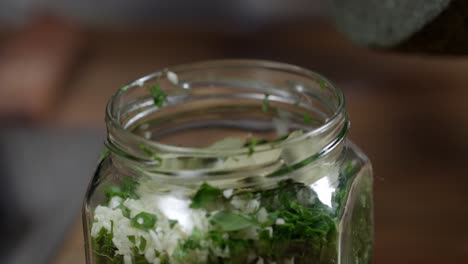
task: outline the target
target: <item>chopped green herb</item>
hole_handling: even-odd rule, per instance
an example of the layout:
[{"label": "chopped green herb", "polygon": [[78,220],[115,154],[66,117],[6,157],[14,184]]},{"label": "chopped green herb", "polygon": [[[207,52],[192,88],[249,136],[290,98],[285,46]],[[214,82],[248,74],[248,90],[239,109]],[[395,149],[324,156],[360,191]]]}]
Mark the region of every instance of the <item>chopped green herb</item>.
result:
[{"label": "chopped green herb", "polygon": [[126,237],[129,239],[130,243],[131,241],[134,245],[136,243],[136,239],[134,235],[130,235]]},{"label": "chopped green herb", "polygon": [[[121,199],[134,198],[138,198],[138,195],[136,195],[135,191],[138,184],[134,178],[130,177],[124,177],[119,185],[112,186],[106,189],[105,193],[107,204],[111,199],[112,197],[117,196],[123,198]],[[125,217],[125,213],[123,210],[122,212]]]},{"label": "chopped green herb", "polygon": [[167,94],[163,92],[161,88],[160,87],[159,83],[155,83],[154,85],[150,86],[150,92],[153,98],[154,104],[159,107],[163,107],[162,106],[167,97]]},{"label": "chopped green herb", "polygon": [[218,207],[225,199],[224,197],[221,189],[214,187],[206,183],[203,183],[198,190],[192,199],[192,203],[190,204],[190,208],[203,208],[209,211],[210,211]]},{"label": "chopped green herb", "polygon": [[129,218],[130,216],[130,209],[122,204],[119,204],[116,208],[120,209],[122,213],[122,214],[124,217]]},{"label": "chopped green herb", "polygon": [[195,250],[200,249],[204,246],[202,246],[202,242],[204,238],[204,234],[197,228],[193,228],[191,235],[184,241],[179,241],[179,245],[178,246],[174,251],[172,255],[178,262],[175,263],[192,263],[191,258],[196,256],[190,254]]},{"label": "chopped green herb", "polygon": [[[259,145],[262,145],[270,143],[278,143],[282,141],[283,141],[289,137],[289,134],[285,134],[285,135],[279,137],[269,141],[270,140],[260,139],[255,139],[246,141],[243,145],[243,147],[248,147],[250,153],[250,149],[252,146],[252,148]],[[252,153],[254,152],[253,150]]]},{"label": "chopped green herb", "polygon": [[285,134],[287,135],[284,135],[272,140],[273,141],[269,141],[272,143],[276,143],[286,140],[289,136],[289,134]]},{"label": "chopped green herb", "polygon": [[351,189],[352,179],[355,176],[359,169],[359,163],[349,160],[345,162],[340,174],[338,186],[339,191],[335,192],[333,196],[333,201],[334,205],[337,209],[336,210],[339,217],[343,213],[347,198],[348,198],[350,189]]},{"label": "chopped green herb", "polygon": [[255,149],[255,147],[257,144],[257,140],[253,139],[254,140],[251,140],[249,145],[248,146],[249,151],[248,152],[248,156],[250,156],[254,153]]},{"label": "chopped green herb", "polygon": [[139,147],[144,153],[152,159],[159,162],[160,164],[162,161],[162,159],[157,155],[155,151],[146,145],[144,144],[140,144]]},{"label": "chopped green herb", "polygon": [[[151,264],[145,259],[147,258],[143,255],[145,254],[140,254],[139,251],[137,247],[134,247],[133,250],[133,262],[131,263],[138,264]],[[118,262],[118,264],[125,263],[123,262]]]},{"label": "chopped green herb", "polygon": [[226,211],[222,211],[215,214],[211,219],[212,223],[219,228],[220,231],[228,232],[241,230],[256,224],[252,219],[244,215],[232,212]]},{"label": "chopped green herb", "polygon": [[[227,263],[249,263],[249,253],[248,255],[249,249],[251,249],[253,245],[251,241],[244,239],[231,239],[227,241],[227,248],[228,246],[230,253],[231,251],[231,257]],[[257,263],[259,262],[255,262],[253,263]]]},{"label": "chopped green herb", "polygon": [[131,225],[136,228],[146,231],[151,229],[154,228],[157,221],[157,219],[156,215],[149,213],[145,212],[141,212],[131,219]]},{"label": "chopped green herb", "polygon": [[114,222],[110,220],[111,226],[111,230],[109,231],[103,227],[99,232],[96,238],[93,239],[93,251],[95,254],[97,263],[123,263],[123,257],[115,254],[116,248],[112,241],[114,232]]},{"label": "chopped green herb", "polygon": [[142,236],[141,238],[140,236],[140,245],[139,247],[140,251],[144,252],[146,248],[147,243],[146,239]]},{"label": "chopped green herb", "polygon": [[160,264],[170,264],[170,259],[168,254],[166,254],[168,253],[164,251],[159,257]]},{"label": "chopped green herb", "polygon": [[319,85],[321,89],[324,89],[328,87],[328,83],[327,83],[323,80],[319,80]]},{"label": "chopped green herb", "polygon": [[310,125],[312,122],[312,118],[310,114],[306,113],[305,115],[304,113],[304,123],[307,123],[305,124]]},{"label": "chopped green herb", "polygon": [[129,85],[125,85],[120,89],[125,92],[126,91],[132,86]]},{"label": "chopped green herb", "polygon": [[179,222],[176,220],[169,220],[169,224],[171,229]]},{"label": "chopped green herb", "polygon": [[184,244],[184,248],[187,249],[196,249],[201,247],[201,242],[203,239],[203,235],[201,231],[199,229],[195,228],[194,228],[191,235],[189,237]]},{"label": "chopped green herb", "polygon": [[269,109],[269,99],[268,99],[270,95],[269,94],[265,94],[265,96],[263,100],[262,106],[262,110],[263,112],[267,112]]},{"label": "chopped green herb", "polygon": [[[206,183],[202,184],[192,198],[191,208],[198,212],[208,228],[199,229],[195,227],[191,232],[178,238],[177,246],[170,255],[165,251],[156,250],[153,243],[141,235],[141,231],[136,231],[126,238],[133,244],[131,256],[134,264],[148,263],[144,254],[149,250],[154,250],[155,258],[159,258],[159,263],[192,263],[203,255],[203,263],[252,263],[252,255],[260,259],[267,263],[284,263],[293,260],[297,263],[310,263],[335,264],[338,259],[338,227],[342,210],[348,200],[350,185],[363,164],[356,161],[345,161],[339,174],[338,185],[332,197],[332,206],[323,204],[313,189],[309,185],[291,180],[281,181],[276,188],[256,191],[237,189],[229,199],[225,198],[222,190]],[[357,200],[357,203],[364,203],[353,210],[352,221],[356,231],[350,234],[353,238],[353,246],[358,245],[351,253],[352,259],[364,263],[369,263],[372,242],[371,217],[371,198],[369,190],[368,195]],[[114,263],[123,264],[123,257],[114,244],[114,223],[111,222],[110,231],[102,228],[97,236],[93,237],[93,250],[96,263]],[[143,212],[130,219],[131,225],[148,233],[159,223],[156,215],[147,212]],[[179,230],[172,230],[178,222],[174,220],[163,218],[160,225],[166,234],[177,235]],[[121,204],[117,207],[123,212],[129,209]],[[372,188],[371,179],[367,184],[365,188]],[[247,144],[255,146],[259,141]]]},{"label": "chopped green herb", "polygon": [[[337,227],[331,211],[316,198],[316,194],[308,187],[301,183],[295,183],[291,180],[280,182],[279,188],[263,192],[262,203],[268,210],[274,211],[268,217],[270,222],[276,222],[276,219],[282,219],[283,224],[274,226],[273,230],[263,229],[259,234],[260,240],[257,244],[262,254],[272,255],[274,260],[283,258],[287,252],[294,252],[298,250],[307,253],[296,260],[302,260],[308,263],[335,263],[336,255],[337,237]],[[324,261],[323,255],[329,252],[330,249],[332,256]],[[301,201],[297,200],[297,196],[301,196]]]}]

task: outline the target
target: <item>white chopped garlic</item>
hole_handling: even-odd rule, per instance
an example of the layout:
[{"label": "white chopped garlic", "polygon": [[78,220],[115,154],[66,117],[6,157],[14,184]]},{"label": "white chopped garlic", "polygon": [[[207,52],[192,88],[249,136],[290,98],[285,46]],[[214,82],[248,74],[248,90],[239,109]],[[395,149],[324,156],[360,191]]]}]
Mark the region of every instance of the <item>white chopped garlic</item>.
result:
[{"label": "white chopped garlic", "polygon": [[269,234],[270,239],[273,235],[273,230],[271,226],[270,227],[266,227],[265,230],[266,230],[270,233]]},{"label": "white chopped garlic", "polygon": [[166,75],[167,75],[167,78],[172,84],[177,85],[178,83],[178,78],[177,74],[171,71],[168,71]]},{"label": "white chopped garlic", "polygon": [[257,264],[264,264],[264,261],[262,257],[259,257],[259,258],[256,263]]},{"label": "white chopped garlic", "polygon": [[285,223],[284,219],[281,218],[277,218],[275,224],[278,225],[284,225]]},{"label": "white chopped garlic", "polygon": [[257,220],[261,223],[263,223],[267,221],[268,219],[268,214],[265,208],[262,207],[259,211],[257,215]]},{"label": "white chopped garlic", "polygon": [[112,197],[109,203],[109,207],[113,209],[119,206],[122,202],[122,198],[117,196],[113,196],[115,197]]},{"label": "white chopped garlic", "polygon": [[124,264],[132,264],[132,260],[131,256],[127,255],[126,254],[123,258],[124,260]]},{"label": "white chopped garlic", "polygon": [[232,196],[233,192],[233,189],[227,189],[223,191],[223,196],[228,199]]}]

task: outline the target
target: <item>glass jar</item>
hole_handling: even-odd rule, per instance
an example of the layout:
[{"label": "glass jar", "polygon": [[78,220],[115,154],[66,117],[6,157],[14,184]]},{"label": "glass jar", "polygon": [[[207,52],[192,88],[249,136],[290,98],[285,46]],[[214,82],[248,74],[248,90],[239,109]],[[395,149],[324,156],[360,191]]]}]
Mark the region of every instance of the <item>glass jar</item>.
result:
[{"label": "glass jar", "polygon": [[175,67],[151,74],[121,88],[109,101],[106,114],[108,133],[105,151],[88,189],[83,210],[87,263],[292,263],[371,263],[373,238],[372,173],[370,162],[362,152],[346,138],[349,126],[343,93],[325,78],[311,71],[290,65],[266,61],[234,60],[205,62]]}]

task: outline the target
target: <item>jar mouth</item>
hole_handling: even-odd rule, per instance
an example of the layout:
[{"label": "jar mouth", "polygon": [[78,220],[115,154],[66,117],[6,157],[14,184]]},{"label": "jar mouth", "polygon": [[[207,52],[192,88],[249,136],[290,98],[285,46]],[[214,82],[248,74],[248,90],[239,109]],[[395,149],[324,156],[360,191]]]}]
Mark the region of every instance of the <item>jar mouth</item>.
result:
[{"label": "jar mouth", "polygon": [[[217,149],[202,147],[179,146],[149,139],[130,130],[131,123],[140,118],[138,117],[125,123],[122,119],[122,108],[125,104],[128,110],[133,101],[137,98],[123,98],[134,90],[144,87],[156,79],[164,86],[172,86],[171,89],[178,90],[172,94],[168,94],[167,100],[170,102],[185,97],[184,92],[190,91],[190,83],[181,78],[176,85],[167,76],[168,71],[179,76],[189,73],[195,75],[215,70],[248,69],[267,71],[279,71],[299,77],[305,80],[313,80],[322,90],[327,92],[333,106],[329,107],[329,113],[322,123],[306,131],[300,135],[282,142],[268,142],[256,148],[254,153],[259,153],[285,147],[299,143],[317,135],[327,133],[335,127],[340,127],[336,137],[323,149],[324,153],[344,138],[349,128],[349,123],[345,107],[345,99],[343,93],[330,81],[321,75],[307,69],[289,64],[270,61],[241,59],[243,60],[219,60],[205,61],[169,67],[142,77],[122,87],[112,96],[107,105],[106,112],[106,118],[109,134],[108,145],[119,145],[117,141],[123,138],[137,144],[144,144],[159,153],[174,153],[193,156],[210,157],[224,157],[245,154],[252,150],[247,147],[228,149]],[[305,85],[297,84],[291,84],[291,89],[298,93],[303,92],[310,88]],[[282,101],[281,94],[271,95],[270,101]],[[210,84],[207,80],[207,85],[219,84],[219,80],[214,80]],[[288,99],[284,103],[294,103]],[[163,110],[164,106],[154,111]],[[140,116],[144,115],[143,111]]]}]

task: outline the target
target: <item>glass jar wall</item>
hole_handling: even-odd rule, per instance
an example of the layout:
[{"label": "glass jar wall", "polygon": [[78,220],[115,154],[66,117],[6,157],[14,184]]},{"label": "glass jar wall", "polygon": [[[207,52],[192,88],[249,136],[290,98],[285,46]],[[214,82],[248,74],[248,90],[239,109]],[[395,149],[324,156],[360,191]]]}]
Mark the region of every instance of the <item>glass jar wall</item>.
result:
[{"label": "glass jar wall", "polygon": [[149,75],[121,88],[109,101],[106,119],[108,130],[107,147],[88,189],[83,210],[87,263],[258,263],[371,263],[373,231],[372,204],[372,172],[368,158],[346,138],[349,126],[343,95],[332,83],[316,73],[291,65],[262,61],[237,60],[233,61],[212,61],[174,67]]}]

